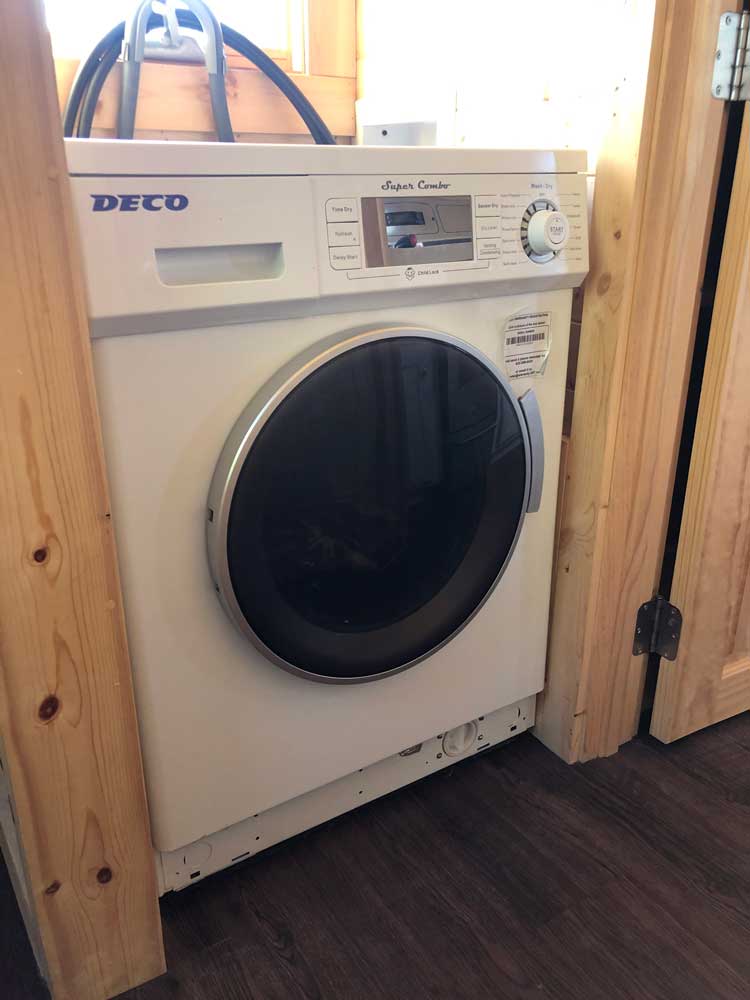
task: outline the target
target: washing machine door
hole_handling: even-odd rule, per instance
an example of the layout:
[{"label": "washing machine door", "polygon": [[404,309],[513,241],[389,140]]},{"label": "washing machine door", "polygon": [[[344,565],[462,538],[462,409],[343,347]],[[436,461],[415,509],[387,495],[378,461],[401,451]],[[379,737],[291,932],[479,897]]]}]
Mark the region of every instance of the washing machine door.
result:
[{"label": "washing machine door", "polygon": [[453,637],[474,616],[502,576],[518,538],[526,511],[538,507],[543,469],[541,422],[533,393],[518,401],[509,383],[490,360],[464,342],[432,330],[391,327],[335,339],[294,360],[252,400],[230,434],[216,468],[209,495],[207,535],[211,571],[223,605],[238,628],[276,664],[313,680],[340,683],[374,680],[415,665]]}]

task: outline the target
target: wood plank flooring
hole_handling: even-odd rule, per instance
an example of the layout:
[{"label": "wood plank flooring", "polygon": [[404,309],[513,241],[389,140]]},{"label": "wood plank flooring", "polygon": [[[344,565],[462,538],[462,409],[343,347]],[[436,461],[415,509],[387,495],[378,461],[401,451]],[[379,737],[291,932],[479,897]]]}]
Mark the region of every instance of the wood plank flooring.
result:
[{"label": "wood plank flooring", "polygon": [[[567,767],[528,735],[374,803],[187,890],[162,899],[168,974],[123,996],[130,1000],[526,1000],[745,1000],[750,997],[750,712],[667,747],[647,738],[634,741],[613,758]],[[0,976],[5,1000],[45,998],[4,869],[0,870]]]}]

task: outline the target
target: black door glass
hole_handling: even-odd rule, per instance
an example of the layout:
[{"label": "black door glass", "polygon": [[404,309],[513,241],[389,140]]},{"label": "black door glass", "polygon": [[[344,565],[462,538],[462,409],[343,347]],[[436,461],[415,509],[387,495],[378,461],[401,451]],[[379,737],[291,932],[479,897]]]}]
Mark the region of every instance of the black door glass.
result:
[{"label": "black door glass", "polygon": [[300,670],[334,679],[368,677],[393,670],[428,653],[458,630],[490,591],[513,545],[523,506],[526,471],[521,426],[508,394],[492,372],[473,356],[440,340],[406,336],[372,342],[349,350],[314,371],[289,394],[269,418],[244,461],[231,502],[227,542],[229,572],[237,602],[252,630],[275,655]]}]

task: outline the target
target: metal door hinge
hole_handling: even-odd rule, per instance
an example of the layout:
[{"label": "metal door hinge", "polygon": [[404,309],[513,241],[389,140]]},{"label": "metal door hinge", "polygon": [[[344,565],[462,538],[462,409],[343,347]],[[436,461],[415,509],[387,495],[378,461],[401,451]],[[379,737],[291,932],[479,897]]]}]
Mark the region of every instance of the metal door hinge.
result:
[{"label": "metal door hinge", "polygon": [[675,660],[678,650],[682,624],[682,615],[678,609],[658,593],[649,602],[642,604],[638,610],[633,645],[633,655],[641,655],[647,653],[655,653],[669,660]]},{"label": "metal door hinge", "polygon": [[712,80],[712,95],[717,99],[731,101],[746,101],[750,95],[750,63],[748,59],[748,32],[750,28],[750,12],[744,11],[740,13],[725,12],[721,14],[716,46],[714,68]]}]

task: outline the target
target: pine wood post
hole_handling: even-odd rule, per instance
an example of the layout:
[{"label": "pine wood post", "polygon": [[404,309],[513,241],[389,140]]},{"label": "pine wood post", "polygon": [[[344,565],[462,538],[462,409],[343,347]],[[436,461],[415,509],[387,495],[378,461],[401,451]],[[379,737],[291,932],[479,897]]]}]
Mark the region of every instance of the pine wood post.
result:
[{"label": "pine wood post", "polygon": [[308,73],[312,75],[352,78],[356,77],[356,0],[308,0]]},{"label": "pine wood post", "polygon": [[650,62],[629,61],[617,115],[598,166],[592,226],[592,268],[587,282],[562,521],[550,638],[547,687],[539,707],[536,734],[566,760],[573,761],[610,754],[636,733],[647,657],[632,656],[635,615],[640,603],[651,598],[659,582],[705,258],[726,123],[726,108],[711,97],[711,80],[720,12],[741,6],[733,0],[656,0],[651,15],[648,3],[633,4],[643,20],[644,47],[650,43]]},{"label": "pine wood post", "polygon": [[4,770],[10,784],[20,850],[20,873],[29,916],[54,997],[100,1000],[156,976],[164,970],[161,931],[127,645],[94,388],[82,276],[67,177],[51,50],[40,0],[4,0],[0,7],[0,259],[2,318],[0,381],[0,498],[0,725]]}]

